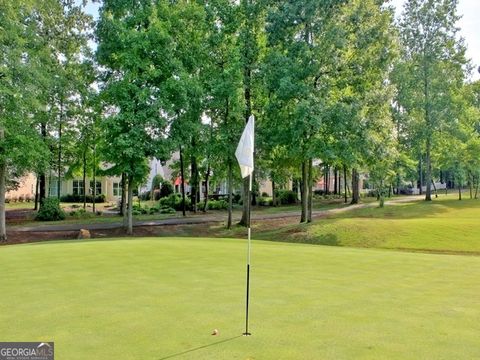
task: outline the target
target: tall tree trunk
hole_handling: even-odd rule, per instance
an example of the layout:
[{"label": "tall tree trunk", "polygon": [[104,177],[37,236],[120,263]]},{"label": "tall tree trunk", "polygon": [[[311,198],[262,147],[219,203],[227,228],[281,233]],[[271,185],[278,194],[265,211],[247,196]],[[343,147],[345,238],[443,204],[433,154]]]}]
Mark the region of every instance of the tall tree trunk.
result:
[{"label": "tall tree trunk", "polygon": [[422,155],[420,155],[418,168],[419,174],[419,195],[422,195],[423,193],[423,164]]},{"label": "tall tree trunk", "polygon": [[[197,211],[198,188],[199,178],[198,169],[196,156],[192,155],[191,156],[191,195],[190,193],[192,210],[195,214]],[[192,152],[193,154],[196,145],[195,140],[192,136],[191,146],[192,144]]]},{"label": "tall tree trunk", "polygon": [[128,221],[127,234],[129,235],[133,235],[133,190],[134,186],[133,179],[133,175],[130,175],[128,181]]},{"label": "tall tree trunk", "polygon": [[122,173],[122,201],[123,201],[122,205],[123,227],[127,232],[128,228],[128,209],[131,205],[128,201],[128,189],[130,185],[129,184],[129,178],[126,173]]},{"label": "tall tree trunk", "polygon": [[473,176],[470,172],[469,174],[469,179],[468,183],[469,187],[470,199],[473,199],[473,183],[474,181]]},{"label": "tall tree trunk", "polygon": [[[243,75],[244,92],[245,112],[244,116],[245,120],[245,124],[247,124],[249,118],[252,113],[251,88],[251,75],[252,61],[251,56],[249,52],[249,44],[245,44],[245,52],[244,57],[245,61],[243,65]],[[249,191],[249,181],[248,177],[243,179],[243,202],[242,215],[241,219],[239,223],[240,225],[248,227],[249,223],[249,215],[251,204],[251,195]],[[247,26],[251,26],[249,17],[247,17]],[[246,42],[250,41],[250,39],[245,39]],[[251,36],[250,31],[247,35]]]},{"label": "tall tree trunk", "polygon": [[478,199],[478,192],[480,184],[480,180],[478,175],[477,174],[476,181],[475,192],[474,199]]},{"label": "tall tree trunk", "polygon": [[348,202],[347,189],[347,168],[345,164],[343,167],[344,189],[344,203],[346,204]]},{"label": "tall tree trunk", "polygon": [[338,169],[336,166],[334,169],[334,195],[337,195],[339,193],[338,188]]},{"label": "tall tree trunk", "polygon": [[360,200],[360,196],[359,191],[360,193],[359,184],[359,174],[356,168],[353,168],[352,171],[352,199],[351,204],[358,204]]},{"label": "tall tree trunk", "polygon": [[86,147],[83,152],[83,176],[82,180],[83,186],[83,209],[86,210],[86,200],[87,196],[86,191],[86,174],[87,168],[86,151],[87,153]]},{"label": "tall tree trunk", "polygon": [[431,163],[431,150],[432,132],[430,106],[430,100],[429,77],[429,68],[426,59],[423,64],[424,97],[425,101],[424,106],[425,117],[426,141],[425,171],[425,178],[426,188],[425,201],[431,201],[431,185],[432,177],[431,172],[432,168]]},{"label": "tall tree trunk", "polygon": [[[6,220],[5,222],[6,214],[5,202],[6,188],[6,181],[7,171],[6,164],[3,160],[0,164],[0,243],[7,242],[6,227]],[[0,128],[0,142],[3,142],[4,138],[4,130]]]},{"label": "tall tree trunk", "polygon": [[383,180],[380,181],[379,196],[379,207],[382,208],[384,207],[384,184]]},{"label": "tall tree trunk", "polygon": [[38,210],[39,200],[39,180],[38,173],[36,177],[35,192],[35,198],[34,209],[35,211]]},{"label": "tall tree trunk", "polygon": [[[122,192],[121,196],[120,213],[121,216],[125,216],[126,212],[126,206],[127,186],[127,181],[126,174],[123,172],[121,176],[121,184]],[[126,226],[126,221],[124,224],[125,228]]]},{"label": "tall tree trunk", "polygon": [[[39,188],[40,186],[39,195],[39,200],[40,206],[41,208],[44,198],[45,200],[46,194],[46,175],[44,171],[39,175]],[[41,125],[41,135],[44,142],[46,142],[47,138],[47,132],[46,123],[42,122]]]},{"label": "tall tree trunk", "polygon": [[208,204],[209,189],[209,185],[210,167],[210,163],[208,163],[207,168],[207,170],[205,176],[205,192],[204,197],[205,195],[204,201],[203,212],[206,212]]},{"label": "tall tree trunk", "polygon": [[426,166],[426,175],[425,173],[426,180],[425,178],[426,188],[425,199],[426,201],[430,201],[432,200],[431,195],[432,182],[431,167],[431,140],[429,135],[427,138],[425,166]]},{"label": "tall tree trunk", "polygon": [[308,186],[307,215],[307,223],[313,222],[312,221],[312,217],[313,197],[313,159],[309,159],[308,162]]},{"label": "tall tree trunk", "polygon": [[[95,213],[96,211],[96,145],[94,145],[93,152],[93,189],[92,208],[92,212]],[[129,186],[130,188],[130,184],[129,182]]]},{"label": "tall tree trunk", "polygon": [[62,155],[62,123],[63,103],[61,103],[61,111],[59,124],[58,133],[59,138],[58,139],[59,145],[58,152],[57,167],[58,165],[57,182],[57,196],[60,201],[61,193],[60,195],[61,189],[61,185],[62,165],[61,161]]},{"label": "tall tree trunk", "polygon": [[[210,156],[211,158],[210,148],[208,148],[207,161],[207,170],[205,176],[205,197],[204,201],[203,212],[207,211],[208,204],[209,188],[209,180],[211,168],[210,163]],[[210,121],[210,131],[209,138],[211,144],[213,137],[213,121]]]},{"label": "tall tree trunk", "polygon": [[327,193],[327,165],[325,164],[323,164],[323,194],[326,195]]},{"label": "tall tree trunk", "polygon": [[186,215],[186,204],[185,191],[184,172],[184,165],[183,158],[182,147],[181,145],[179,151],[180,161],[181,181],[182,204],[182,213],[185,218]]},{"label": "tall tree trunk", "polygon": [[[256,206],[257,204],[257,189],[259,189],[259,184],[257,184],[256,179],[256,172],[252,172],[252,184],[251,199],[251,206]],[[254,156],[255,158],[255,155]]]},{"label": "tall tree trunk", "polygon": [[272,204],[275,208],[277,206],[276,201],[277,201],[275,191],[276,193],[276,185],[274,180],[271,181],[272,185]]},{"label": "tall tree trunk", "polygon": [[231,229],[232,225],[232,207],[233,203],[232,194],[232,185],[233,181],[232,180],[233,176],[232,171],[233,173],[232,166],[232,161],[229,160],[228,163],[228,212],[227,225],[227,229]]},{"label": "tall tree trunk", "polygon": [[325,174],[326,172],[325,179],[326,179],[325,186],[326,184],[325,194],[328,195],[330,194],[330,166],[328,165],[326,165]]},{"label": "tall tree trunk", "polygon": [[308,216],[308,166],[307,161],[303,161],[302,164],[302,168],[301,173],[302,171],[301,190],[301,222],[307,222]]},{"label": "tall tree trunk", "polygon": [[458,200],[462,200],[462,195],[460,182],[458,182],[458,193],[459,197]]}]

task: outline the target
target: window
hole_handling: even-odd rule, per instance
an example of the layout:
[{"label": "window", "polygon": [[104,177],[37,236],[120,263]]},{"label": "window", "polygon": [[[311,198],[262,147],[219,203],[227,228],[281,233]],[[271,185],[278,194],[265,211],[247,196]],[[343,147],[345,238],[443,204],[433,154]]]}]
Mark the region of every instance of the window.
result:
[{"label": "window", "polygon": [[[96,184],[95,189],[96,187],[95,195],[99,195],[102,194],[102,188],[101,183],[100,181],[96,181]],[[93,195],[94,183],[93,181],[90,181],[90,194]]]},{"label": "window", "polygon": [[58,180],[55,180],[51,179],[49,183],[49,195],[50,197],[54,197],[58,196]]},{"label": "window", "polygon": [[78,180],[74,180],[73,183],[73,195],[84,195],[84,190],[83,181]]},{"label": "window", "polygon": [[114,182],[113,185],[113,196],[120,197],[122,196],[122,188],[121,183],[117,182]]}]

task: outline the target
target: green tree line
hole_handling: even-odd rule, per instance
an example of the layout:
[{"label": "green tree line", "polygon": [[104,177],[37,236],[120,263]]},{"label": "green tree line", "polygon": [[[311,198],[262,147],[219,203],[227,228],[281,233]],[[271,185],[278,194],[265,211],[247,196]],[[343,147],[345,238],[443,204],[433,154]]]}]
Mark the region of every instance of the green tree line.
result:
[{"label": "green tree line", "polygon": [[480,173],[480,82],[471,81],[472,67],[465,55],[465,43],[458,33],[457,0],[407,0],[398,21],[387,1],[371,0],[239,0],[102,0],[97,21],[85,12],[85,2],[69,0],[0,0],[0,240],[5,240],[5,194],[26,172],[34,172],[38,179],[38,204],[47,196],[46,179],[54,173],[60,196],[60,180],[75,175],[93,179],[100,174],[121,176],[123,188],[122,210],[126,230],[132,234],[132,193],[148,176],[148,158],[169,159],[174,151],[179,153],[178,171],[183,183],[188,179],[193,212],[207,204],[199,204],[200,184],[214,177],[227,180],[229,199],[228,227],[232,226],[232,193],[235,186],[243,188],[242,224],[247,225],[249,207],[257,198],[247,198],[248,180],[242,182],[233,153],[245,123],[252,113],[257,119],[255,180],[271,180],[273,188],[292,180],[300,191],[301,222],[311,222],[314,184],[322,172],[342,176],[346,188],[334,190],[344,193],[347,202],[347,179],[352,203],[360,202],[360,177],[366,174],[376,190],[382,207],[386,192],[399,190],[407,183],[419,188],[426,187],[425,200],[430,201],[437,181],[453,183],[460,189],[468,185],[472,197],[477,197]]}]

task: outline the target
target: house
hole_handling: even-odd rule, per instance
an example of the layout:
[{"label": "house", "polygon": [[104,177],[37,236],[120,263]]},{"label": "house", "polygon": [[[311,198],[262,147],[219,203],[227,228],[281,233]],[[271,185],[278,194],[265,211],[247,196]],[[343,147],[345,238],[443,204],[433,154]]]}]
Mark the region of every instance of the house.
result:
[{"label": "house", "polygon": [[35,197],[35,193],[36,179],[35,175],[30,173],[20,179],[18,188],[14,190],[8,191],[6,194],[6,200],[11,201],[32,201]]},{"label": "house", "polygon": [[[107,202],[116,201],[121,198],[122,193],[121,178],[116,176],[112,177],[103,176],[101,177],[97,177],[95,181],[95,195],[104,195]],[[72,179],[62,179],[60,186],[60,196],[73,195],[83,196],[84,194],[93,195],[94,183],[91,178],[86,178],[86,189],[84,189],[82,177],[76,177]],[[47,196],[52,197],[58,196],[58,179],[54,177],[47,177]]]}]

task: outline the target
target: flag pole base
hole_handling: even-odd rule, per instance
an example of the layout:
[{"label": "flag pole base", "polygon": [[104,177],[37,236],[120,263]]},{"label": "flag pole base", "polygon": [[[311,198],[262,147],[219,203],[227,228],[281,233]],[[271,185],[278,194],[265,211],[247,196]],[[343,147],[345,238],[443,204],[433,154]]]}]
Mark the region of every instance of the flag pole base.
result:
[{"label": "flag pole base", "polygon": [[252,334],[248,332],[246,332],[241,335],[245,336],[251,336]]}]

